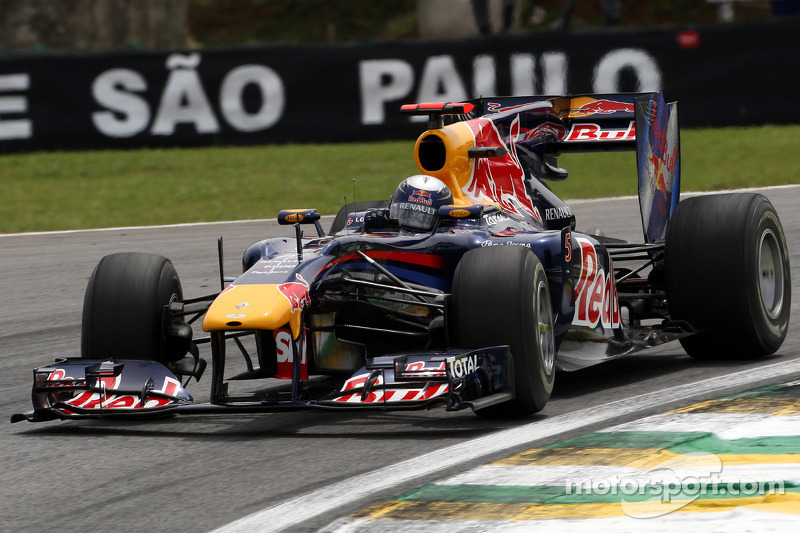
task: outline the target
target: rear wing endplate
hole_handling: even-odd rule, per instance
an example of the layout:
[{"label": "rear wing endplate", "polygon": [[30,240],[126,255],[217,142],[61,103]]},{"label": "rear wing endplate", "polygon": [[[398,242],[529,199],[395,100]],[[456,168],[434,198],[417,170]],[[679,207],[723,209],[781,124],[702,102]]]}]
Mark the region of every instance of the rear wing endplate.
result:
[{"label": "rear wing endplate", "polygon": [[667,221],[678,203],[680,192],[680,153],[677,102],[666,104],[661,92],[635,99],[636,144],[638,179],[638,192],[645,242],[650,243],[665,240]]}]

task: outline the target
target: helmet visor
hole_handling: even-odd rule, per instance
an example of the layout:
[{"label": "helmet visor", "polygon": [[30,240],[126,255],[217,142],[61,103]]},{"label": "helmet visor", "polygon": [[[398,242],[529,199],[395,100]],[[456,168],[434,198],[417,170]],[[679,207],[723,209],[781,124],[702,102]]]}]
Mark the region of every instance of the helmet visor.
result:
[{"label": "helmet visor", "polygon": [[410,202],[393,202],[390,206],[390,218],[397,219],[401,226],[425,231],[433,228],[437,215],[437,211],[434,207]]}]

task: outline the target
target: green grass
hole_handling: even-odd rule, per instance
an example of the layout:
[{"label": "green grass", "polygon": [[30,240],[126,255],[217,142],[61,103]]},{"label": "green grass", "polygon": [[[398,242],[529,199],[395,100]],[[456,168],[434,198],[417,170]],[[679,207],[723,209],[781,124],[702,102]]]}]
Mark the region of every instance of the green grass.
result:
[{"label": "green grass", "polygon": [[[316,208],[323,214],[334,214],[345,200],[353,201],[353,178],[356,182],[356,200],[388,198],[402,178],[418,172],[413,163],[413,140],[393,142],[323,145],[299,145],[223,148],[39,153],[0,156],[0,233],[164,224],[274,217],[281,208]],[[800,126],[684,130],[682,134],[682,190],[706,190],[800,183]],[[550,184],[562,198],[585,198],[636,194],[635,154],[631,153],[571,154],[560,157],[559,165],[571,172],[567,181]]]},{"label": "green grass", "polygon": [[356,199],[387,198],[403,177],[417,172],[411,157],[413,142],[364,144],[266,146],[262,147],[38,153],[0,157],[2,171],[0,185],[0,233],[263,218],[274,218],[280,209],[314,207],[324,214],[334,214],[347,198],[353,200],[353,179],[356,179]]},{"label": "green grass", "polygon": [[[800,125],[713,129],[681,130],[681,191],[706,191],[800,183]],[[637,194],[636,156],[634,152],[616,152],[607,154],[567,154],[558,159],[559,166],[569,171],[570,177],[562,182],[551,184],[551,188],[563,198],[589,198]]]}]

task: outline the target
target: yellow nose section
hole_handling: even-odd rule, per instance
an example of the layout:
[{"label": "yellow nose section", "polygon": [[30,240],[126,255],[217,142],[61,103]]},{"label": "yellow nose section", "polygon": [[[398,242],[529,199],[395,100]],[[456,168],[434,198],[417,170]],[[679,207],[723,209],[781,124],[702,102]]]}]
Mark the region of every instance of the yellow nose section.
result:
[{"label": "yellow nose section", "polygon": [[263,284],[231,285],[218,295],[206,313],[203,322],[203,330],[208,331],[231,330],[277,330],[289,323],[294,339],[300,334],[302,310],[308,302],[308,287],[300,283],[285,283],[283,284]]}]

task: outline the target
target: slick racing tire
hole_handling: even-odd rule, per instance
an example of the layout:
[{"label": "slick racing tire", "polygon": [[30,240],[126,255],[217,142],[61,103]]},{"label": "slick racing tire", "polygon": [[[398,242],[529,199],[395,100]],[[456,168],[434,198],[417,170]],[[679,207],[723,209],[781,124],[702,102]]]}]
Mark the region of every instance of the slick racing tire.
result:
[{"label": "slick racing tire", "polygon": [[[171,325],[167,308],[173,301],[182,301],[182,290],[179,278],[171,262],[162,256],[143,253],[119,253],[106,256],[99,262],[90,278],[85,295],[82,322],[81,354],[82,358],[101,359],[110,358],[121,359],[152,360],[164,363],[182,358],[188,349],[188,344],[168,335]],[[181,326],[188,327],[183,321]]]},{"label": "slick racing tire", "polygon": [[536,255],[528,247],[508,246],[473,249],[464,255],[455,272],[450,302],[448,306],[449,316],[450,344],[457,347],[476,348],[509,344],[512,356],[515,396],[514,400],[479,410],[480,415],[495,418],[519,417],[537,412],[544,408],[552,392],[555,374],[555,355],[552,306],[547,278],[543,267]]},{"label": "slick racing tire", "polygon": [[688,354],[697,359],[747,358],[771,355],[780,347],[787,333],[790,312],[791,292],[790,268],[785,236],[776,211],[767,198],[759,194],[746,193],[701,196],[680,201],[669,221],[665,250],[665,268],[669,309],[672,320],[684,320],[700,332],[679,341]]}]

